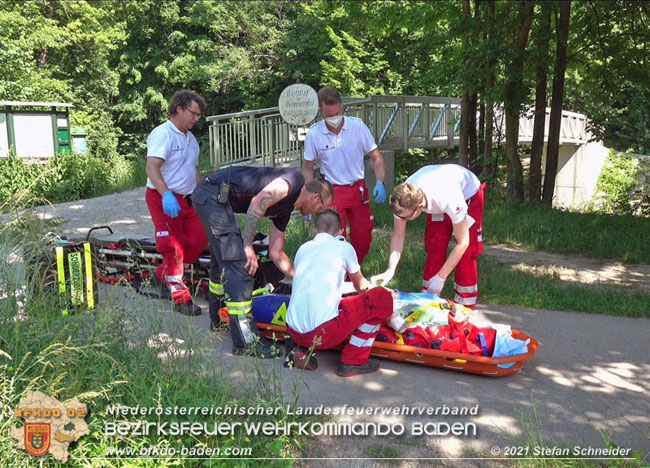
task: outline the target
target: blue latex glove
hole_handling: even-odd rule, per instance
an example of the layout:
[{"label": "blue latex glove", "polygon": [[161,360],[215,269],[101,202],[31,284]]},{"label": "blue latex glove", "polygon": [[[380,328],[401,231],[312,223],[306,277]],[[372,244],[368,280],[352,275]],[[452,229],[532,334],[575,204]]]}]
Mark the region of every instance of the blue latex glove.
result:
[{"label": "blue latex glove", "polygon": [[383,203],[386,199],[386,193],[385,188],[383,183],[380,182],[375,185],[373,192],[373,196],[375,197],[375,202],[378,203]]},{"label": "blue latex glove", "polygon": [[172,218],[177,217],[180,210],[180,207],[174,195],[171,191],[168,191],[163,194],[162,199],[163,209],[165,214]]}]

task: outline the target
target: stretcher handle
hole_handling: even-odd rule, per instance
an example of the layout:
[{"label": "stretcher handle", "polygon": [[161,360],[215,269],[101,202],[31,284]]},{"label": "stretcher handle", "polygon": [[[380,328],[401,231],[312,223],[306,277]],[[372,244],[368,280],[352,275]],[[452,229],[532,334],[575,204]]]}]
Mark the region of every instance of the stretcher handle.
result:
[{"label": "stretcher handle", "polygon": [[95,226],[88,230],[85,240],[88,241],[90,238],[91,233],[96,230],[102,229],[106,229],[111,233],[109,234],[113,234],[113,230],[107,225],[103,225],[105,226]]}]

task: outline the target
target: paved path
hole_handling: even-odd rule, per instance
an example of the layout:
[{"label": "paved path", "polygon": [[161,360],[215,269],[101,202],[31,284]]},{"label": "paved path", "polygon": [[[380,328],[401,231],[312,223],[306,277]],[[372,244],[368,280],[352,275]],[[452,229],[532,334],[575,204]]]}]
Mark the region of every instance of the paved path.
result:
[{"label": "paved path", "polygon": [[[568,447],[604,448],[598,428],[607,430],[609,439],[619,445],[650,454],[650,320],[591,315],[554,311],[479,304],[478,309],[495,322],[507,323],[537,339],[541,345],[534,359],[524,365],[520,373],[509,377],[494,379],[385,361],[380,371],[370,376],[341,379],[334,374],[338,355],[334,352],[318,352],[320,367],[315,373],[286,369],[277,363],[232,356],[227,332],[216,336],[207,331],[208,314],[189,319],[167,311],[168,305],[160,300],[144,300],[138,295],[138,308],[150,311],[150,317],[169,328],[161,336],[163,341],[182,348],[189,335],[203,339],[202,349],[241,389],[250,387],[256,366],[262,366],[267,375],[280,377],[265,382],[279,384],[288,402],[297,388],[300,406],[310,407],[397,408],[479,407],[477,416],[396,416],[389,420],[376,415],[350,416],[356,421],[384,420],[404,424],[408,431],[417,423],[474,423],[477,427],[477,436],[456,436],[349,438],[340,437],[318,438],[311,446],[313,456],[346,457],[365,457],[388,445],[404,457],[471,456],[489,453],[492,447],[520,446],[529,435],[551,446],[558,443]],[[60,227],[62,232],[80,236],[92,225],[109,224],[121,234],[132,236],[148,236],[153,229],[143,200],[143,189],[95,199],[58,205],[40,210],[43,216],[66,219]],[[647,286],[647,265],[623,267],[631,274],[630,286]],[[549,256],[557,263],[572,269],[573,257]],[[130,303],[136,299],[124,288],[115,298]],[[513,251],[513,258],[520,263],[531,257],[524,251]],[[488,253],[494,253],[498,247],[489,247]],[[500,247],[500,252],[513,249]]]},{"label": "paved path", "polygon": [[[148,300],[119,286],[112,294],[113,300],[138,305],[137,313],[159,326],[148,338],[150,345],[161,346],[161,358],[188,352],[199,352],[211,359],[238,392],[259,392],[271,388],[281,388],[285,402],[292,402],[297,394],[300,408],[330,408],[341,411],[345,408],[373,412],[399,408],[400,415],[358,414],[339,417],[342,422],[386,422],[398,428],[401,423],[405,429],[404,436],[354,437],[319,437],[311,444],[310,457],[368,457],[382,447],[390,447],[408,459],[438,457],[475,457],[508,447],[524,447],[530,436],[548,446],[604,449],[600,429],[607,431],[608,439],[620,446],[650,454],[650,357],[647,337],[650,330],[650,320],[599,316],[555,311],[479,304],[478,309],[495,322],[510,324],[536,338],[540,344],[537,354],[514,376],[490,378],[382,360],[381,371],[371,375],[344,379],[335,375],[339,354],[334,351],[318,352],[319,368],[312,372],[284,368],[279,361],[263,361],[231,355],[229,332],[209,333],[207,313],[190,318],[169,311],[169,305],[161,300]],[[411,434],[420,424],[475,424],[477,433],[465,436],[418,436]],[[444,408],[478,408],[478,415],[442,415]],[[440,410],[438,415],[403,414],[405,407],[411,412]],[[315,466],[341,466],[331,460]],[[147,327],[139,323],[136,333],[146,333]],[[206,309],[208,304],[200,297],[197,302]],[[368,461],[360,462],[358,466],[374,466]]]}]

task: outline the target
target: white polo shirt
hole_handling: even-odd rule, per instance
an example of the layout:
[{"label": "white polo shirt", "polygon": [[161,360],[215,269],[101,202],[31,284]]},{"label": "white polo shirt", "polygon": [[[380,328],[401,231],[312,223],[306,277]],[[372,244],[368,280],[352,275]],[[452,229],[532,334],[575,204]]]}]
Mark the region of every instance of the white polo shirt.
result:
[{"label": "white polo shirt", "polygon": [[[156,157],[165,160],[161,167],[161,172],[163,179],[170,190],[181,195],[187,195],[192,193],[196,186],[196,169],[198,165],[199,147],[197,140],[189,130],[186,135],[176,128],[172,122],[169,120],[155,128],[147,138],[147,157]],[[147,188],[156,189],[148,177],[147,182]]]},{"label": "white polo shirt", "polygon": [[479,179],[468,169],[457,164],[428,165],[420,169],[408,178],[405,182],[419,187],[424,193],[427,199],[427,205],[423,211],[432,215],[434,221],[438,215],[442,221],[442,214],[448,214],[453,224],[459,224],[467,215],[468,206],[466,201],[477,193],[481,184]]},{"label": "white polo shirt", "polygon": [[359,118],[344,116],[342,129],[337,136],[328,129],[324,119],[312,125],[306,136],[304,157],[306,161],[320,160],[320,171],[331,184],[338,185],[346,185],[364,178],[365,171],[364,160],[364,155],[378,147],[374,138],[365,123]]},{"label": "white polo shirt", "polygon": [[292,292],[286,318],[287,324],[294,330],[300,333],[307,333],[312,331],[320,325],[338,316],[341,291],[346,272],[352,274],[357,273],[360,269],[355,251],[351,245],[340,237],[334,237],[326,233],[318,233],[313,240],[307,242],[300,247],[294,260],[295,272],[292,284]]}]

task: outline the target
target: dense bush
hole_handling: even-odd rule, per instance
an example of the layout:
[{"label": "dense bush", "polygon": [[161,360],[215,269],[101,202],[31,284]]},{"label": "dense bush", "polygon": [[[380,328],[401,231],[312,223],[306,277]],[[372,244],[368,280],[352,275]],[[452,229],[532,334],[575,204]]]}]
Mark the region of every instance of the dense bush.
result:
[{"label": "dense bush", "polygon": [[639,158],[611,150],[601,172],[590,208],[595,211],[613,214],[631,214],[645,216],[650,215],[648,207],[650,196],[645,185],[646,177],[643,173],[644,169]]},{"label": "dense bush", "polygon": [[27,162],[18,158],[0,158],[0,211],[7,211],[42,204],[47,202],[54,203],[81,199],[99,195],[126,185],[133,176],[135,163],[116,157],[108,161],[89,155],[63,153],[44,162]]}]

